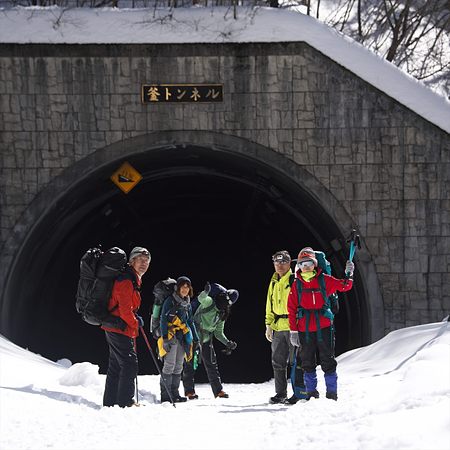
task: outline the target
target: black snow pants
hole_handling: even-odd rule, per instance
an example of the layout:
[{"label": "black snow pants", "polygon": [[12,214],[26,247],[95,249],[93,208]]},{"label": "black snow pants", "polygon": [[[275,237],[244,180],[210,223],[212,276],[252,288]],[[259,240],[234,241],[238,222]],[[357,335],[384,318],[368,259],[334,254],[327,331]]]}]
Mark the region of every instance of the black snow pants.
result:
[{"label": "black snow pants", "polygon": [[103,406],[109,406],[118,405],[122,407],[132,406],[133,402],[133,398],[135,391],[135,382],[138,372],[138,361],[134,344],[134,339],[119,333],[105,331],[106,339],[109,346],[109,361],[106,379],[103,401]]},{"label": "black snow pants", "polygon": [[[211,340],[201,344],[201,361],[205,368],[210,385],[215,397],[223,388],[221,381],[217,361],[216,354]],[[195,392],[195,387],[194,378],[195,372],[193,366],[193,359],[189,362],[185,362],[183,372],[183,384],[185,393],[191,392]]]},{"label": "black snow pants", "polygon": [[304,371],[310,373],[316,371],[316,352],[318,352],[321,367],[324,373],[334,373],[336,370],[337,363],[335,359],[334,349],[335,345],[334,338],[334,332],[331,326],[321,329],[321,340],[317,337],[317,332],[309,332],[308,340],[305,332],[300,332],[299,334],[301,346],[299,354],[301,361],[301,366]]}]

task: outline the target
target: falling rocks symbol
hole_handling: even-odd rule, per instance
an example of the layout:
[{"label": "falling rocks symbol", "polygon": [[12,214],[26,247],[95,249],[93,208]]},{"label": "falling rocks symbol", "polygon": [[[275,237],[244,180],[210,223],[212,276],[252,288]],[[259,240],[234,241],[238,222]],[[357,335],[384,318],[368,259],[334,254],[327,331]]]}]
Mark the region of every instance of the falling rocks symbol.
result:
[{"label": "falling rocks symbol", "polygon": [[122,183],[134,182],[134,180],[130,178],[128,178],[123,175],[119,174],[118,176],[118,180],[121,184]]},{"label": "falling rocks symbol", "polygon": [[142,179],[142,175],[132,166],[128,162],[124,162],[111,176],[110,178],[113,183],[126,194],[132,190]]}]

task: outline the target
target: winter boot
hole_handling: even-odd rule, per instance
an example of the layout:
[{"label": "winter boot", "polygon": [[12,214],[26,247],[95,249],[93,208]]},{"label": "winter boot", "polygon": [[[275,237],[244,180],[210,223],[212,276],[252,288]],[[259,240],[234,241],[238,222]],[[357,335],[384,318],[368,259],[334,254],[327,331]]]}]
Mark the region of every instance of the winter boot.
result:
[{"label": "winter boot", "polygon": [[335,392],[326,392],[326,397],[327,399],[331,399],[337,401],[337,393]]},{"label": "winter boot", "polygon": [[312,398],[319,398],[319,392],[316,390],[312,391],[308,391],[306,394],[306,399],[307,401],[311,399]]},{"label": "winter boot", "polygon": [[285,402],[287,397],[286,396],[285,394],[276,394],[275,396],[271,397],[270,396],[269,402],[272,404],[276,404],[283,403]]},{"label": "winter boot", "polygon": [[216,394],[215,397],[218,398],[229,398],[229,395],[228,394],[221,390],[221,391]]},{"label": "winter boot", "polygon": [[193,392],[187,392],[186,391],[185,396],[190,400],[198,399],[198,395],[197,395],[194,390]]},{"label": "winter boot", "polygon": [[180,396],[179,392],[179,388],[181,379],[181,374],[173,374],[172,376],[171,391],[172,397],[174,402],[177,403],[186,402],[188,398]]},{"label": "winter boot", "polygon": [[336,372],[333,372],[329,373],[325,373],[326,394],[326,398],[330,399],[337,400],[337,376]]},{"label": "winter boot", "polygon": [[171,400],[169,392],[167,391],[165,385],[171,390],[172,380],[172,374],[167,374],[163,372],[162,373],[160,381],[161,399],[161,403],[166,402],[171,402]]},{"label": "winter boot", "polygon": [[141,404],[134,401],[128,405],[126,406],[129,407],[141,407]]},{"label": "winter boot", "polygon": [[297,403],[298,399],[295,395],[293,395],[289,398],[285,398],[287,399],[282,403],[289,405],[293,405]]}]

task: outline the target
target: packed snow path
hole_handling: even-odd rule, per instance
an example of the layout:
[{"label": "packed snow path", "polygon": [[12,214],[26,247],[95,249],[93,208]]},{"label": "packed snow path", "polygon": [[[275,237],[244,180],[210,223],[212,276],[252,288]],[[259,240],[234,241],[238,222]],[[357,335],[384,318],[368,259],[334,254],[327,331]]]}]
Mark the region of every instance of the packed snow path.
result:
[{"label": "packed snow path", "polygon": [[268,399],[273,393],[273,380],[260,384],[224,384],[230,399],[213,399],[209,384],[196,387],[200,398],[174,407],[170,403],[159,404],[159,378],[155,376],[138,376],[142,408],[102,408],[101,403],[105,375],[98,375],[98,367],[86,362],[64,367],[66,360],[56,364],[16,346],[5,339],[0,338],[0,450],[27,449],[151,449],[322,449],[330,447],[337,449],[447,449],[450,438],[450,323],[442,322],[398,330],[370,346],[348,352],[338,358],[339,402],[325,399],[323,377],[319,371],[320,399],[289,406],[267,404]]}]

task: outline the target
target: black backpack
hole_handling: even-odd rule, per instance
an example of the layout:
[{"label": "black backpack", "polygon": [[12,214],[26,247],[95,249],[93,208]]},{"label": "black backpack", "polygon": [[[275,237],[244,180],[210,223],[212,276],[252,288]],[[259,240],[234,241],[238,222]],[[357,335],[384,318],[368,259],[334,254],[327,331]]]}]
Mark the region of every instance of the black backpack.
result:
[{"label": "black backpack", "polygon": [[154,301],[150,321],[150,330],[154,338],[157,339],[161,335],[160,330],[160,316],[162,305],[167,298],[175,292],[176,288],[176,280],[169,277],[156,283],[153,289]]},{"label": "black backpack", "polygon": [[127,257],[124,251],[117,247],[114,247],[104,252],[99,248],[91,248],[82,257],[80,263],[80,275],[76,297],[76,306],[77,312],[81,314],[83,320],[89,324],[97,326],[102,325],[111,328],[117,328],[123,330],[126,328],[126,323],[119,317],[111,315],[108,306],[111,295],[114,282],[124,271],[127,261]]}]

